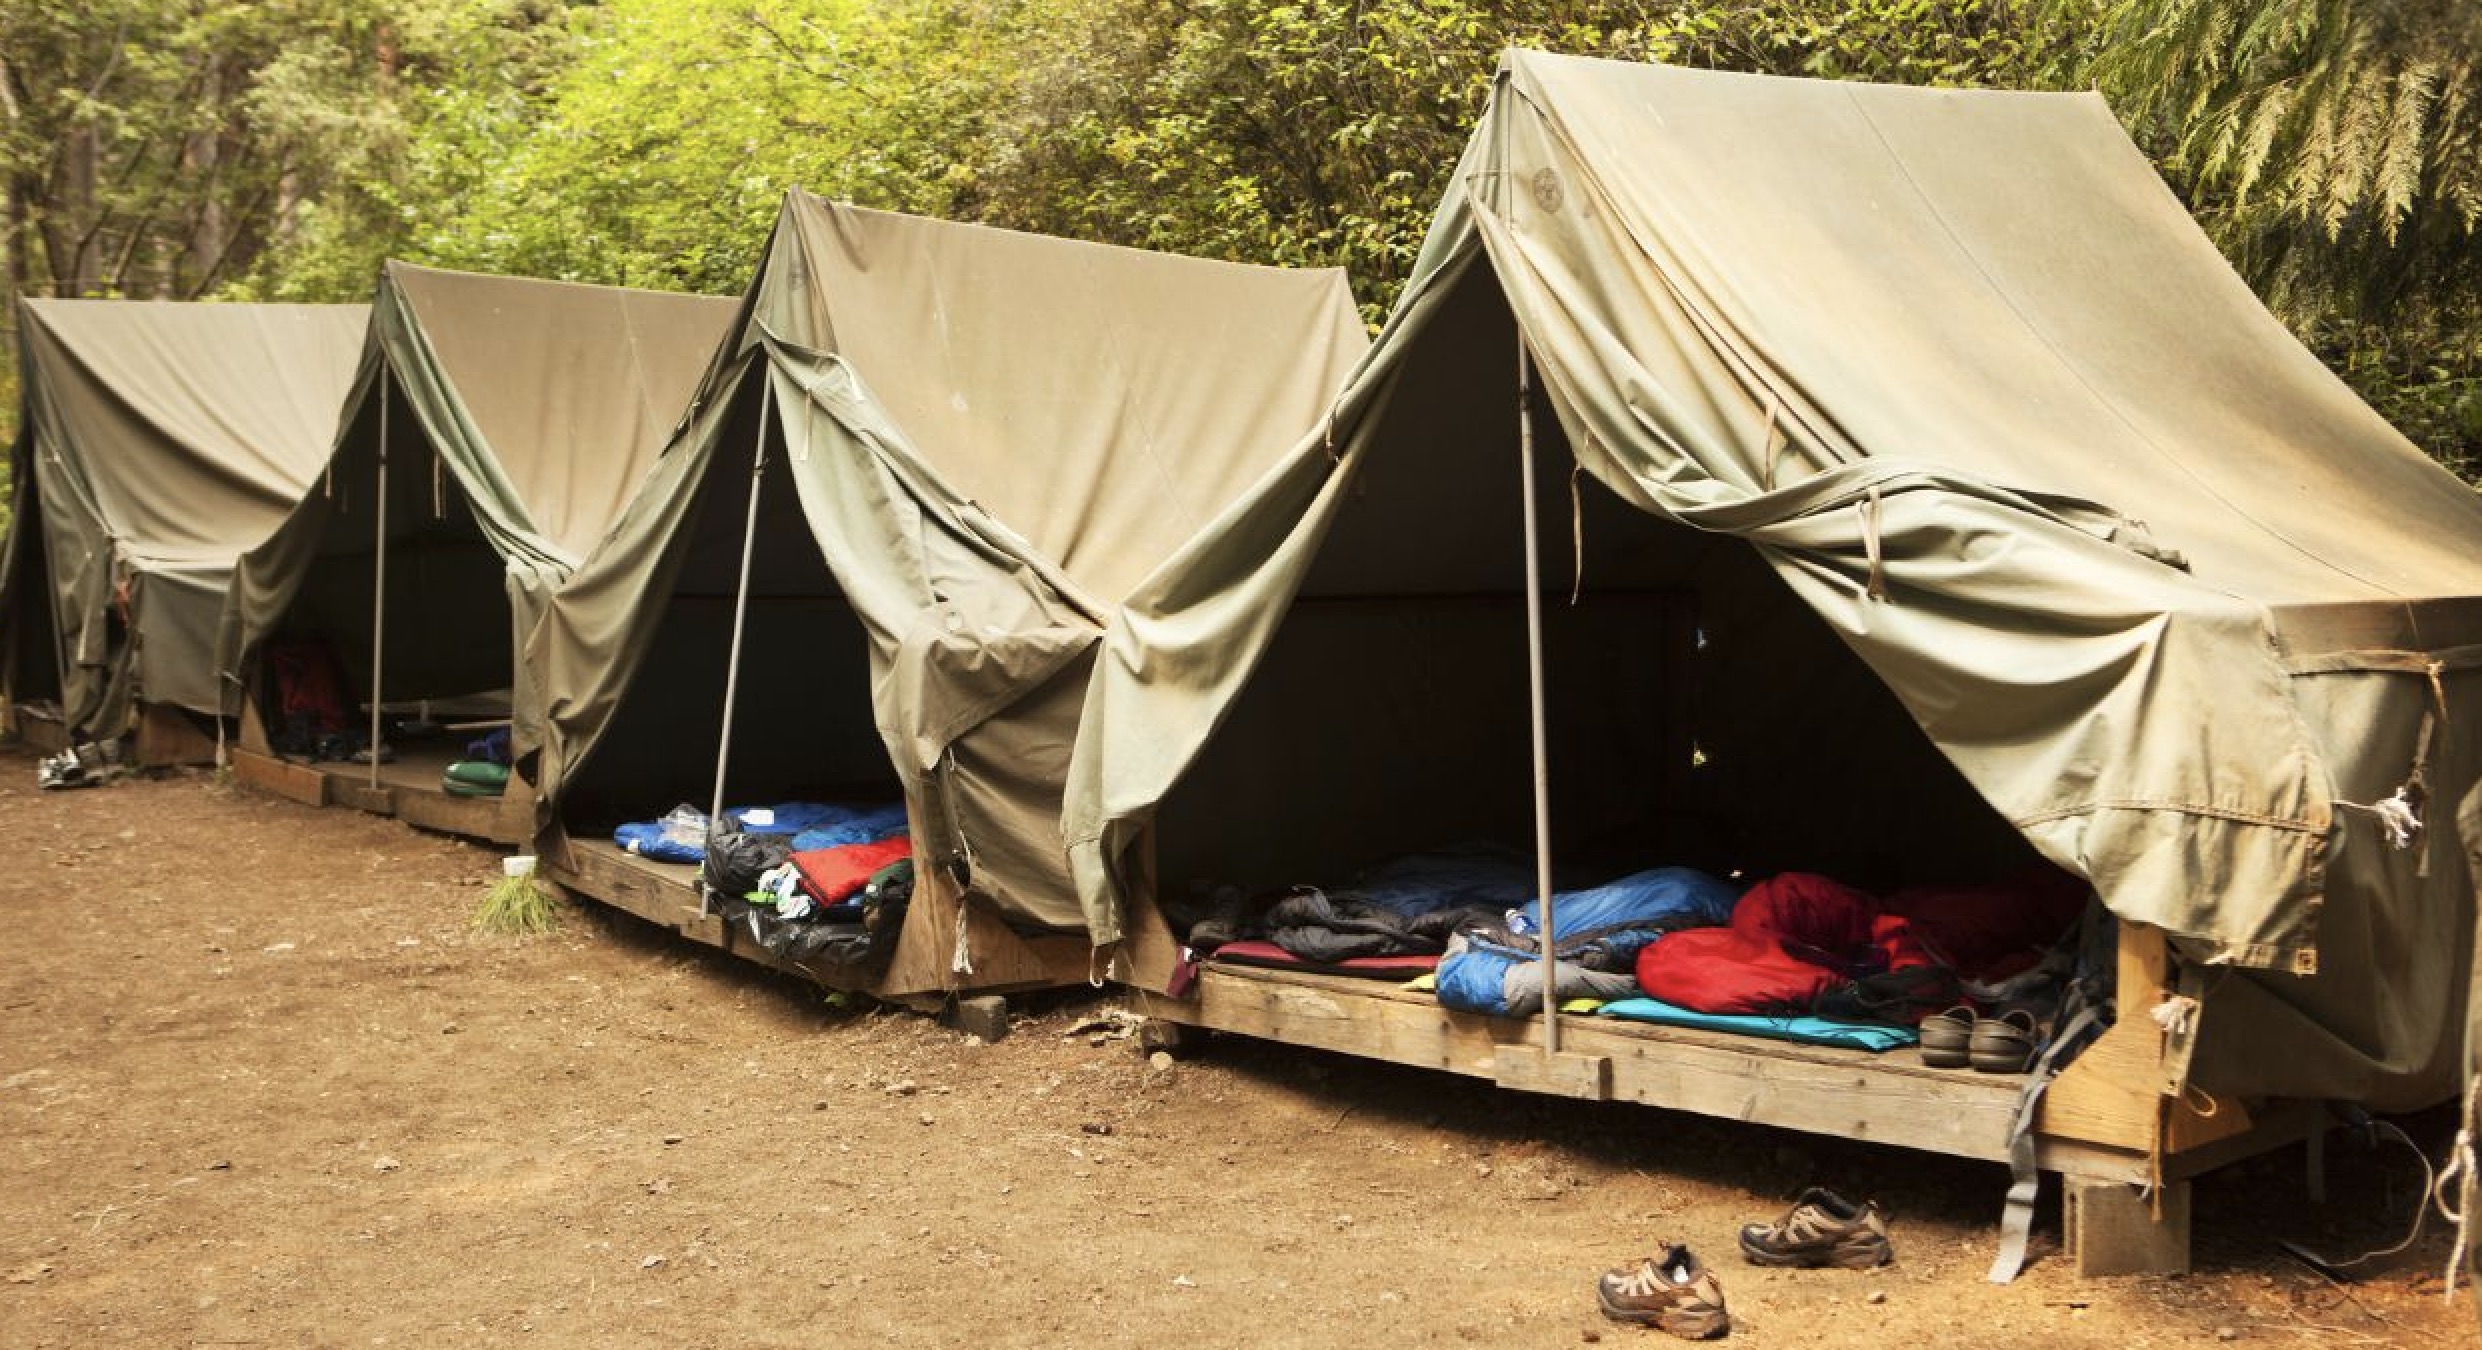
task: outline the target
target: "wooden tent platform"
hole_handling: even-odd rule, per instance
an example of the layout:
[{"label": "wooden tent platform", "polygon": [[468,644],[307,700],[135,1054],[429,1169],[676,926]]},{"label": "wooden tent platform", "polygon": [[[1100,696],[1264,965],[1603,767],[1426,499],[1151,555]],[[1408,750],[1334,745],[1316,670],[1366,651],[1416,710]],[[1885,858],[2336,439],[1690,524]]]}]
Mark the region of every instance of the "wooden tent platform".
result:
[{"label": "wooden tent platform", "polygon": [[521,781],[512,779],[508,793],[498,798],[452,796],[440,786],[444,767],[461,757],[461,745],[446,740],[402,746],[394,760],[380,766],[380,786],[372,788],[369,765],[337,762],[305,763],[250,746],[246,743],[230,751],[237,780],[246,786],[315,806],[339,805],[395,817],[422,828],[509,845],[524,845],[534,834],[533,801]]},{"label": "wooden tent platform", "polygon": [[1091,950],[1082,935],[1028,937],[1016,933],[977,905],[964,905],[964,939],[974,969],[961,973],[950,964],[959,941],[959,901],[950,887],[935,884],[918,887],[889,967],[874,980],[785,961],[767,950],[747,927],[701,911],[694,865],[663,863],[632,854],[606,839],[574,839],[556,828],[543,838],[538,876],[573,898],[590,900],[621,910],[719,950],[817,983],[928,1011],[961,997],[1063,987],[1087,979]]},{"label": "wooden tent platform", "polygon": [[[1160,1024],[1224,1032],[1487,1079],[1503,1087],[1594,1100],[1622,1101],[1992,1161],[2005,1161],[2026,1077],[1925,1067],[1916,1048],[1877,1053],[1574,1015],[1562,1015],[1559,1053],[1545,1053],[1543,1020],[1488,1017],[1445,1009],[1430,995],[1376,980],[1207,963],[1184,998],[1168,997],[1169,935],[1151,915],[1138,919],[1115,975],[1139,988],[1144,1012]],[[2054,1080],[2041,1102],[2034,1133],[2039,1167],[2062,1177],[2067,1193],[2068,1240],[2079,1274],[2172,1273],[2188,1268],[2188,1177],[2257,1152],[2317,1134],[2325,1119],[2311,1104],[2197,1103],[2169,1087],[2167,1034],[2141,1011],[2122,1019]],[[2160,933],[2133,929],[2121,939],[2123,1007],[2145,1009],[2164,997],[2165,953]]]}]

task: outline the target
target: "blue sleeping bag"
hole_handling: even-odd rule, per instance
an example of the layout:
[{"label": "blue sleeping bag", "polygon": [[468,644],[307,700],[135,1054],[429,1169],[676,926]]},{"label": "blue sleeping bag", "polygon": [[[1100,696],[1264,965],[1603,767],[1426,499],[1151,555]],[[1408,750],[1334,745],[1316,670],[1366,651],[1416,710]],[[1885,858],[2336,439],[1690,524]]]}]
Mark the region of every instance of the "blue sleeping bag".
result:
[{"label": "blue sleeping bag", "polygon": [[[1741,888],[1693,869],[1670,866],[1637,873],[1598,887],[1554,894],[1556,999],[1629,997],[1638,993],[1633,971],[1638,953],[1668,931],[1727,924]],[[1437,970],[1437,994],[1442,1005],[1465,1011],[1512,1016],[1528,1015],[1542,1007],[1539,904],[1530,902],[1510,915],[1506,925],[1460,932]]]},{"label": "blue sleeping bag", "polygon": [[1529,860],[1489,845],[1472,845],[1399,858],[1365,872],[1347,891],[1352,897],[1409,919],[1447,909],[1473,907],[1503,910],[1522,904],[1535,893],[1535,877]]},{"label": "blue sleeping bag", "polygon": [[[907,812],[902,803],[860,808],[813,802],[786,802],[765,808],[746,806],[728,808],[725,813],[729,828],[751,834],[792,835],[791,850],[798,852],[876,842],[907,832]],[[662,862],[697,863],[704,858],[706,829],[704,813],[684,804],[660,820],[625,824],[614,829],[614,841],[628,851]],[[752,825],[746,815],[754,809],[772,810],[773,818],[767,825]]]}]

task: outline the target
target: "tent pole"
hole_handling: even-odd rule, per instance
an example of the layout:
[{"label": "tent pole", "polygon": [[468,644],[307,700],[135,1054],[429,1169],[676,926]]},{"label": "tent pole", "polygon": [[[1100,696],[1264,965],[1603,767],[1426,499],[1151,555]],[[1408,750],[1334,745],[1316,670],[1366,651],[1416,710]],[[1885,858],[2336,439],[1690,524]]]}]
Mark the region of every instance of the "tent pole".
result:
[{"label": "tent pole", "polygon": [[1524,523],[1525,572],[1536,855],[1536,883],[1539,908],[1543,995],[1544,1050],[1548,1056],[1560,1052],[1553,902],[1548,752],[1546,724],[1541,588],[1536,510],[1535,461],[1531,397],[1532,373],[1529,350],[1520,327],[1517,346],[1518,411]]},{"label": "tent pole", "polygon": [[[707,830],[708,850],[710,854],[722,827],[728,762],[737,693],[738,674],[742,654],[756,531],[766,457],[768,418],[772,402],[772,367],[762,354],[762,391],[748,493],[745,526],[735,598],[716,769]],[[700,896],[702,916],[712,911],[712,894],[702,870]]]},{"label": "tent pole", "polygon": [[367,756],[369,763],[369,786],[375,792],[381,788],[381,755],[384,653],[388,469],[389,465],[388,407],[390,386],[388,366],[383,357],[378,378],[380,400],[377,481],[375,496],[374,622],[372,650],[371,711]]}]

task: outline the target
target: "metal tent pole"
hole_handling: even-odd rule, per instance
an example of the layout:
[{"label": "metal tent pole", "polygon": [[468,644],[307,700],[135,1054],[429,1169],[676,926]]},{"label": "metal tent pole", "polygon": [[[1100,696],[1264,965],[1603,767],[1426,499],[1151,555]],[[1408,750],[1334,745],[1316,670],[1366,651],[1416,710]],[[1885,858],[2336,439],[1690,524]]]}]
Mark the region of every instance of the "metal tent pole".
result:
[{"label": "metal tent pole", "polygon": [[[742,654],[755,539],[766,458],[768,419],[772,403],[772,368],[761,354],[762,391],[749,486],[738,581],[736,589],[716,769],[707,830],[707,846],[710,854],[722,824],[728,763],[737,694],[738,674]],[[703,868],[700,897],[702,915],[712,911],[712,893],[704,881]]]},{"label": "metal tent pole", "polygon": [[378,379],[380,400],[377,481],[375,496],[374,626],[372,652],[370,736],[366,751],[369,763],[369,786],[375,792],[381,788],[381,752],[384,654],[387,509],[389,454],[388,413],[390,384],[389,369],[383,356]]},{"label": "metal tent pole", "polygon": [[1552,1056],[1560,1051],[1551,855],[1549,777],[1546,722],[1541,590],[1536,511],[1535,462],[1531,398],[1532,371],[1529,351],[1521,328],[1518,335],[1518,398],[1524,525],[1525,574],[1537,877],[1543,990],[1544,1052]]}]

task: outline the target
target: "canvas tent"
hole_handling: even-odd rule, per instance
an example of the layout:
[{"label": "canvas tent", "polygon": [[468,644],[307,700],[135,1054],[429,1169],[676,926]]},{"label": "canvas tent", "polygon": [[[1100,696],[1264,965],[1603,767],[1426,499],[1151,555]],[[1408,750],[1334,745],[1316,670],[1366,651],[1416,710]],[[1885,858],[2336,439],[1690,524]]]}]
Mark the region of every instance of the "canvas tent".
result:
[{"label": "canvas tent", "polygon": [[[615,820],[725,793],[734,804],[844,791],[904,798],[929,883],[908,920],[936,958],[888,976],[919,988],[1084,978],[1088,951],[1059,843],[1059,789],[1095,642],[1128,589],[1239,496],[1312,425],[1367,342],[1340,274],[1239,266],[863,210],[795,192],[787,198],[756,278],[684,436],[668,451],[631,514],[553,605],[527,653],[550,693],[540,749],[542,792],[570,828],[543,851],[556,876],[609,900],[618,892],[580,874]],[[1010,976],[1014,935],[1067,932],[1064,965],[1027,955]],[[692,768],[680,749],[716,745],[719,724],[730,728],[718,762]]]},{"label": "canvas tent", "polygon": [[90,300],[25,300],[20,306],[21,414],[13,453],[11,537],[0,559],[0,610],[12,703],[57,697],[65,723],[82,736],[108,738],[128,733],[149,705],[217,717],[233,710],[214,673],[213,646],[217,615],[236,556],[267,538],[305,493],[331,438],[367,310],[361,305],[236,305]]},{"label": "canvas tent", "polygon": [[[318,485],[265,543],[243,557],[226,601],[218,647],[219,667],[239,683],[257,679],[260,652],[280,632],[315,634],[331,646],[357,699],[376,705],[466,698],[486,717],[529,705],[515,651],[550,593],[619,516],[678,421],[734,306],[728,299],[442,271],[391,262],[382,271],[357,372]],[[437,788],[438,763],[408,762],[408,789]],[[274,716],[259,717],[258,750]],[[394,797],[361,803],[389,810]],[[244,770],[269,768],[260,754]]]},{"label": "canvas tent", "polygon": [[[1525,593],[1516,391],[1520,337],[1546,400],[1542,563],[1555,631],[1571,584],[1687,597],[1719,627],[1775,604],[1787,655],[1770,661],[1766,626],[1743,623],[1741,678],[1700,683],[1694,718],[1779,733],[1773,774],[1742,778],[1739,807],[1769,823],[1945,831],[1974,851],[2021,841],[2093,885],[2127,934],[2171,936],[2159,992],[2185,996],[2130,1095],[2155,1147],[2173,1102],[2305,1097],[2401,1106],[2439,1099],[2454,1081],[2471,929],[2482,636],[2482,503],[2364,406],[2258,305],[2096,97],[1913,89],[1763,78],[1511,52],[1397,310],[1324,428],[1128,597],[1105,639],[1072,760],[1068,844],[1096,939],[1130,938],[1141,984],[1168,973],[1136,948],[1148,915],[1185,874],[1164,860],[1209,833],[1279,844],[1289,832],[1234,794],[1255,783],[1266,802],[1364,819],[1367,844],[1415,805],[1438,806],[1439,756],[1415,741],[1245,773],[1262,734],[1352,733],[1343,670],[1438,671],[1440,648],[1287,650],[1288,637],[1348,602]],[[1511,652],[1500,708],[1468,707],[1462,737],[1496,715],[1514,748],[1469,779],[1490,790],[1527,765],[1523,618],[1512,607],[1476,661]],[[1669,781],[1676,768],[1648,762],[1634,785],[1613,765],[1551,797],[1556,817]],[[1800,794],[1804,763],[1836,764],[1857,744],[1905,755],[1904,741],[1938,752],[1836,776],[1842,794]],[[1557,739],[1564,693],[1595,682],[1554,648],[1548,696]],[[1502,827],[1530,843],[1521,786]],[[1217,787],[1182,809],[1186,775]]]}]

